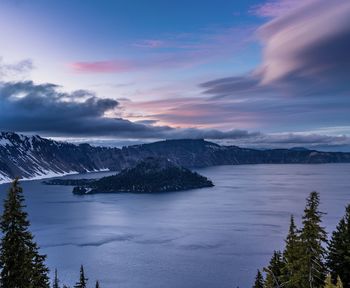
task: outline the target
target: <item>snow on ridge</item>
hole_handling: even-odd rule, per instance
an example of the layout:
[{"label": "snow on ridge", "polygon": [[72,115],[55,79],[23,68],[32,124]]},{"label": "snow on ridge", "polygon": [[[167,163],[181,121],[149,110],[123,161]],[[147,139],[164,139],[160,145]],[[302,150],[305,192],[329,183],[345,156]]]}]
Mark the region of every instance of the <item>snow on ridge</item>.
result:
[{"label": "snow on ridge", "polygon": [[13,143],[9,140],[5,138],[0,138],[0,146],[13,146]]},{"label": "snow on ridge", "polygon": [[[40,179],[65,176],[65,175],[78,174],[77,168],[69,168],[69,166],[65,168],[56,167],[53,163],[48,162],[41,156],[40,151],[45,145],[50,147],[55,146],[59,147],[66,144],[66,142],[59,142],[36,135],[29,135],[19,134],[12,132],[0,132],[0,164],[2,160],[5,163],[9,161],[13,167],[18,167],[13,171],[20,170],[9,174],[7,172],[0,169],[0,184],[11,182],[16,174],[21,175],[22,176],[21,180],[36,180]],[[96,172],[109,171],[109,169],[102,168],[100,169],[93,169],[90,171],[82,166],[82,171],[91,172]]]},{"label": "snow on ridge", "polygon": [[19,180],[25,181],[34,180],[38,180],[47,178],[60,177],[68,175],[73,175],[78,174],[80,173],[76,171],[62,172],[56,172],[47,170],[41,174],[38,173],[36,176],[26,178],[22,178]]},{"label": "snow on ridge", "polygon": [[[20,178],[21,181],[27,181],[38,180],[56,177],[61,177],[69,175],[76,175],[80,173],[76,171],[62,172],[56,172],[48,170],[47,170],[40,174],[35,175],[37,176]],[[1,175],[1,170],[0,172],[0,184],[10,183],[14,180],[10,178],[2,174]],[[98,172],[107,172],[111,170],[107,168],[103,168],[101,169],[96,169],[91,171],[87,170],[86,171],[87,173]]]},{"label": "snow on ridge", "polygon": [[6,175],[2,173],[1,172],[0,170],[0,184],[7,183],[11,181],[11,179]]},{"label": "snow on ridge", "polygon": [[[34,148],[34,143],[44,144],[53,145],[60,147],[65,144],[72,145],[77,147],[80,145],[78,144],[72,143],[67,141],[51,139],[52,138],[46,138],[36,134],[31,135],[27,135],[19,133],[13,132],[4,132],[0,131],[0,149],[1,147],[2,146],[6,147],[5,145],[7,144],[13,147],[18,148],[24,148],[28,149],[28,145],[31,150],[35,149]],[[2,145],[1,140],[2,142],[3,140],[4,145]]]},{"label": "snow on ridge", "polygon": [[11,143],[13,147],[16,144],[28,143],[32,146],[33,141],[41,142],[42,140],[46,140],[46,138],[43,138],[38,135],[26,135],[14,132],[0,132],[0,141],[7,141]]},{"label": "snow on ridge", "polygon": [[[56,177],[60,177],[64,176],[69,175],[79,174],[79,172],[74,171],[59,173],[51,171],[44,171],[47,173],[39,174],[35,175],[37,176],[30,177],[26,177],[20,178],[21,181],[25,181],[38,180],[48,178]],[[10,183],[14,180],[10,178],[5,176],[5,178],[1,173],[0,175],[0,184]]]}]

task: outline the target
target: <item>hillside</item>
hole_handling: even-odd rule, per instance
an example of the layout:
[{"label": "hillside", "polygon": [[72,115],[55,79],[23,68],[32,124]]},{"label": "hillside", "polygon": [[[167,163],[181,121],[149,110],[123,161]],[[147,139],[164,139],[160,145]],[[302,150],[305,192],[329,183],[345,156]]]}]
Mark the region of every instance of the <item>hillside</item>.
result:
[{"label": "hillside", "polygon": [[295,149],[281,149],[261,150],[241,148],[234,146],[221,146],[201,139],[197,140],[186,139],[182,140],[168,140],[147,144],[131,146],[120,149],[116,148],[94,147],[87,144],[78,145],[46,139],[39,136],[26,136],[14,133],[4,132],[0,134],[0,183],[8,181],[17,176],[28,179],[51,177],[71,173],[83,173],[91,171],[109,170],[118,171],[133,166],[142,159],[149,157],[164,157],[181,166],[189,168],[196,168],[220,165],[258,164],[269,163],[273,164],[306,163],[350,163],[350,153],[322,152],[313,150]]}]

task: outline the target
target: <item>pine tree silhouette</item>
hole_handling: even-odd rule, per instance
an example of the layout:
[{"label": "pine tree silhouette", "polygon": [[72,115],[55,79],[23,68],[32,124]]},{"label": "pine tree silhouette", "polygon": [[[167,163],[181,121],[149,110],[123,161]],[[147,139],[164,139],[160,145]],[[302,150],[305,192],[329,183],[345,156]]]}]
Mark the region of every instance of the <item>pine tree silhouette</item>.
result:
[{"label": "pine tree silhouette", "polygon": [[77,288],[86,288],[87,286],[88,277],[87,279],[85,276],[85,274],[83,265],[82,264],[80,270],[80,274],[79,283],[78,281],[74,287]]},{"label": "pine tree silhouette", "polygon": [[19,185],[18,179],[15,179],[9,189],[7,197],[4,202],[4,210],[0,222],[0,228],[3,236],[0,245],[0,251],[1,287],[12,288],[28,288],[32,287],[39,288],[46,288],[50,287],[48,273],[48,269],[45,265],[45,255],[40,255],[38,246],[34,241],[33,236],[29,230],[30,223],[28,219],[27,214],[24,210],[24,198],[22,189]]}]

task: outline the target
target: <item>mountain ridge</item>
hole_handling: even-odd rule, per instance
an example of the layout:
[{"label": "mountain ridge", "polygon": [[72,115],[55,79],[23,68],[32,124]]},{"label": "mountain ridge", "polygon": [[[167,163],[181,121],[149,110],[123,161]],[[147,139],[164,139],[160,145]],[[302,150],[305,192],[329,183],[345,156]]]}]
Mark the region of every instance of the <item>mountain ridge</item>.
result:
[{"label": "mountain ridge", "polygon": [[56,141],[38,136],[27,136],[11,132],[0,132],[0,183],[7,182],[17,176],[24,179],[32,179],[45,178],[75,173],[82,173],[107,170],[118,171],[133,166],[139,161],[148,157],[164,157],[181,166],[189,168],[201,168],[219,165],[262,164],[281,164],[350,163],[350,153],[342,152],[322,152],[314,150],[300,149],[269,149],[261,150],[246,148],[241,148],[237,146],[223,146],[201,139],[189,139],[167,140],[118,148],[102,147],[95,147],[88,144],[75,144]]}]

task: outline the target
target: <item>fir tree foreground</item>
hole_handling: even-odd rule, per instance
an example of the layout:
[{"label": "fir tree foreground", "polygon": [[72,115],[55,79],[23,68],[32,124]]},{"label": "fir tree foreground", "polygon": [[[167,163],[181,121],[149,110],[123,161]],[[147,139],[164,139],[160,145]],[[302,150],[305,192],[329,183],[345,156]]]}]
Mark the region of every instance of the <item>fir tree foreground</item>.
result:
[{"label": "fir tree foreground", "polygon": [[336,281],[337,276],[340,276],[344,286],[346,288],[350,287],[350,205],[347,205],[346,212],[344,218],[341,219],[338,225],[332,235],[332,237],[329,243],[329,253],[327,259],[327,264],[330,269],[333,281]]},{"label": "fir tree foreground", "polygon": [[[289,231],[285,241],[285,248],[283,252],[275,251],[268,266],[264,270],[266,273],[263,288],[278,288],[282,287],[293,288],[334,288],[339,287],[350,288],[350,204],[346,209],[346,214],[341,220],[333,234],[327,249],[327,235],[325,229],[321,226],[323,213],[319,211],[320,198],[318,192],[312,192],[306,200],[306,205],[302,219],[303,228],[297,229],[292,215],[291,217]],[[259,271],[253,287],[261,287],[261,276]]]},{"label": "fir tree foreground", "polygon": [[1,287],[12,288],[45,288],[50,287],[48,274],[49,270],[44,264],[46,256],[39,254],[39,247],[35,242],[32,234],[29,230],[30,223],[28,219],[27,214],[23,209],[25,207],[22,189],[18,183],[18,179],[14,180],[4,203],[4,211],[1,217],[0,228],[3,236],[1,240],[0,249]]},{"label": "fir tree foreground", "polygon": [[[28,219],[28,215],[24,210],[25,206],[24,201],[23,191],[19,184],[19,180],[15,178],[8,192],[7,197],[4,201],[4,208],[3,213],[0,219],[0,227],[2,235],[0,246],[0,287],[5,288],[50,288],[49,270],[45,264],[46,255],[39,254],[39,247],[34,240],[34,235],[29,231],[30,223]],[[85,278],[83,265],[81,266],[80,277],[79,281],[75,287],[86,288],[87,279]],[[55,270],[55,275],[52,286],[54,288],[60,288],[57,270]],[[98,281],[95,287],[99,287]],[[63,287],[69,288],[63,284]]]}]

